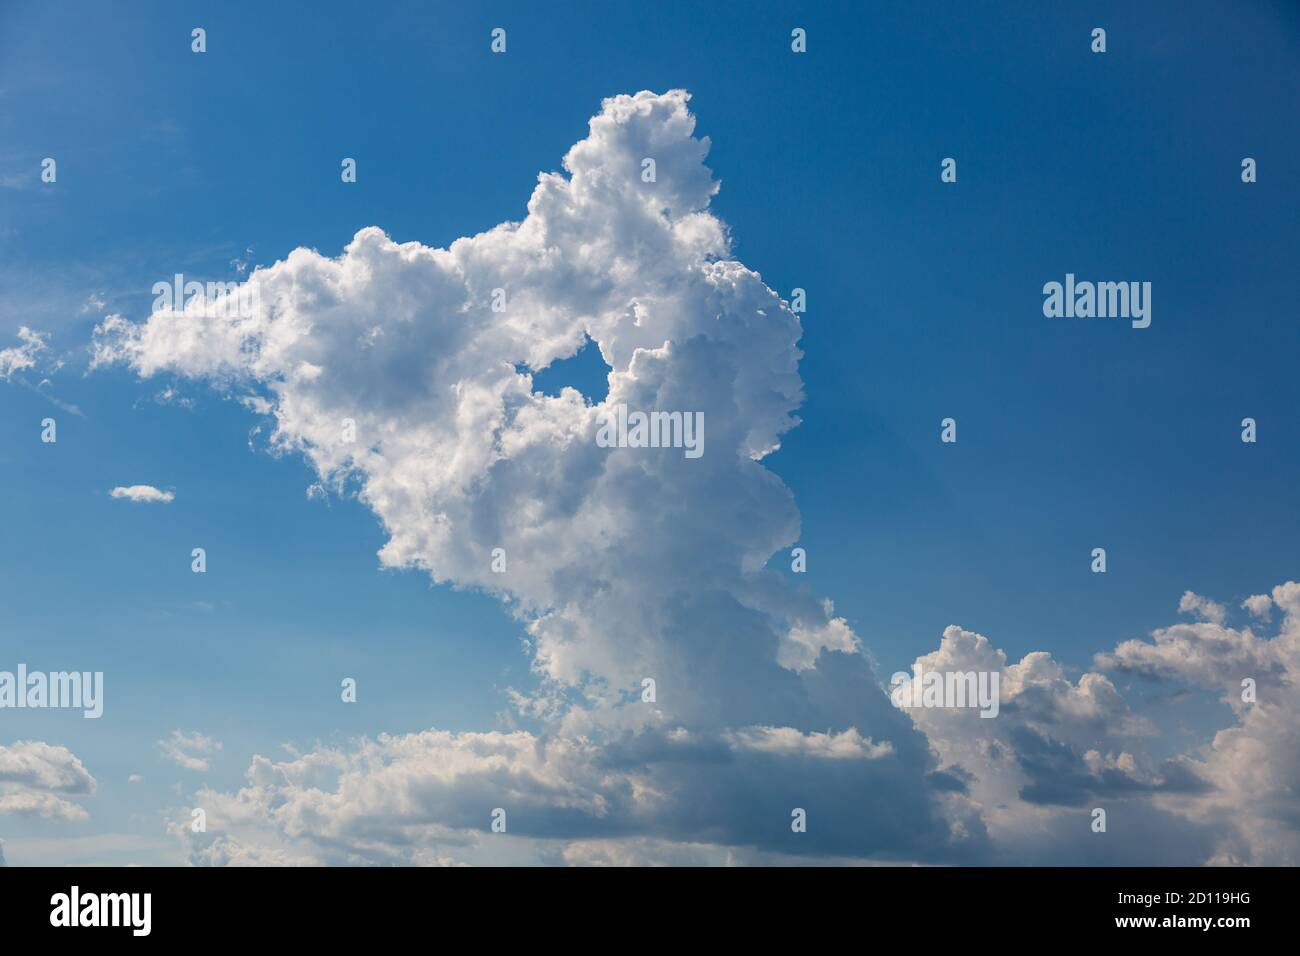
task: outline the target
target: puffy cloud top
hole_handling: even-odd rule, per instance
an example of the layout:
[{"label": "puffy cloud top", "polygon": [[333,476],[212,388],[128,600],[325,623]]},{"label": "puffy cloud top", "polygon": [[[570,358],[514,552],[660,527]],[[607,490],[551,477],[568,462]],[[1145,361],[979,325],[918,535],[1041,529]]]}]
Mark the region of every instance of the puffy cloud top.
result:
[{"label": "puffy cloud top", "polygon": [[96,789],[96,781],[78,758],[65,747],[38,741],[19,741],[9,746],[0,746],[0,815],[9,814],[35,815],[58,820],[83,820],[87,818],[86,810],[66,797],[92,796]]},{"label": "puffy cloud top", "polygon": [[[848,622],[765,564],[799,537],[799,516],[788,488],[762,463],[793,425],[802,399],[798,318],[756,272],[732,258],[727,228],[708,208],[716,189],[684,90],[608,98],[558,172],[541,173],[524,217],[437,249],[362,228],[335,258],[304,248],[250,275],[236,302],[197,303],[136,322],[110,315],[95,330],[94,364],[125,363],[141,374],[199,378],[274,420],[273,445],[305,455],[325,489],[355,489],[388,534],[379,561],[496,594],[524,622],[539,688],[511,695],[517,718],[534,726],[503,733],[429,731],[322,748],[278,762],[258,755],[236,794],[200,791],[212,835],[197,837],[177,823],[194,863],[451,862],[473,843],[491,808],[510,806],[512,836],[567,841],[563,859],[716,858],[716,847],[756,848],[759,853],[917,860],[1082,860],[1150,862],[1140,840],[1090,841],[1077,810],[1093,798],[1143,803],[1121,819],[1177,849],[1176,862],[1259,855],[1270,842],[1294,859],[1295,843],[1276,839],[1282,823],[1223,824],[1211,794],[1227,792],[1230,768],[1278,740],[1293,744],[1296,709],[1290,697],[1246,713],[1208,760],[1152,758],[1140,746],[1150,730],[1103,672],[1070,677],[1064,665],[1039,651],[1013,664],[983,636],[952,626],[923,667],[996,672],[1003,702],[996,720],[965,711],[892,708]],[[1300,588],[1285,584],[1269,598],[1289,615],[1282,635],[1268,642],[1224,627],[1225,607],[1188,591],[1181,606],[1202,620],[1155,632],[1155,643],[1127,642],[1098,660],[1105,667],[1220,687],[1249,668],[1290,680]],[[621,404],[635,410],[704,413],[706,453],[696,460],[665,448],[603,447],[595,440],[602,419]],[[553,397],[533,389],[533,373],[574,354],[590,340],[609,367],[607,398],[597,403],[570,388]],[[1253,778],[1270,797],[1255,819],[1274,820],[1295,768],[1270,764]],[[807,809],[809,830],[791,840],[790,812]],[[654,701],[641,700],[644,679],[655,681]],[[642,179],[643,159],[655,160],[654,181]]]},{"label": "puffy cloud top", "polygon": [[[790,668],[810,667],[821,649],[853,650],[853,634],[810,597],[798,596],[761,567],[798,535],[798,515],[785,485],[759,463],[791,425],[802,396],[798,319],[756,273],[730,258],[726,227],[706,208],[718,187],[704,163],[709,140],[696,137],[685,91],[612,97],[563,161],[568,174],[541,173],[524,217],[439,249],[393,241],[377,228],[361,229],[336,259],[303,248],[249,277],[248,309],[195,301],[184,311],[158,311],[139,325],[112,315],[97,328],[94,362],[127,362],[144,377],[164,372],[207,379],[275,417],[274,444],[306,454],[329,488],[353,480],[390,535],[379,556],[386,566],[425,568],[435,579],[497,592],[528,621],[538,672],[561,685],[630,690],[651,675],[666,689],[664,707],[681,714],[719,709],[718,660],[701,643],[736,654],[729,670],[761,666],[780,682],[777,647]],[[617,408],[704,413],[705,455],[693,461],[661,449],[599,447],[595,439],[602,417]],[[608,397],[596,405],[571,388],[553,398],[532,389],[532,373],[574,353],[590,338],[610,367]],[[642,158],[656,160],[655,182],[642,181]],[[507,573],[494,573],[492,553],[503,548]],[[699,631],[713,625],[720,633],[697,642]]]}]

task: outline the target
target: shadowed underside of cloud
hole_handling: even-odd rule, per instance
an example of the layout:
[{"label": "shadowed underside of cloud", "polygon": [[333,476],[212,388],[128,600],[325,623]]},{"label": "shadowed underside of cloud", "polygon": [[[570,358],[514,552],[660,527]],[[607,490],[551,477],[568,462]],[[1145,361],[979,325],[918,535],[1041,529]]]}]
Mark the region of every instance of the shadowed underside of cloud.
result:
[{"label": "shadowed underside of cloud", "polygon": [[[893,708],[852,630],[827,602],[793,589],[765,563],[797,539],[800,519],[790,491],[762,462],[791,428],[802,397],[798,318],[760,276],[731,257],[727,227],[707,209],[716,188],[683,91],[609,98],[557,173],[541,174],[524,218],[436,249],[363,228],[336,259],[303,248],[249,277],[251,308],[199,303],[136,323],[112,315],[96,329],[93,364],[126,363],[140,374],[199,378],[274,420],[273,446],[305,455],[327,489],[355,488],[389,535],[379,560],[497,595],[526,627],[538,689],[511,695],[517,731],[391,735],[273,761],[257,756],[239,792],[199,791],[210,832],[197,836],[178,823],[195,862],[448,862],[509,857],[558,862],[836,858],[952,862],[1028,858],[1088,832],[1083,800],[1142,801],[1146,832],[1183,840],[1201,830],[1206,857],[1215,845],[1207,824],[1159,805],[1160,799],[1205,799],[1207,774],[1178,761],[1152,767],[1109,744],[1144,731],[1105,676],[1089,673],[1073,685],[1046,653],[1006,669],[1014,704],[1008,717],[972,723]],[[600,447],[595,438],[603,415],[616,407],[704,413],[705,454],[690,460],[678,449]],[[533,389],[533,373],[576,353],[590,338],[610,368],[608,397],[595,404],[571,388],[554,397]],[[1004,663],[982,638],[951,628],[937,654]],[[507,836],[481,837],[496,807],[508,812]],[[793,809],[807,811],[807,833],[791,832]],[[642,159],[656,160],[656,182],[642,181]],[[640,699],[643,679],[655,680],[655,701]],[[1051,788],[1061,778],[1074,781],[1072,795]],[[505,573],[493,569],[496,548],[504,550]]]}]

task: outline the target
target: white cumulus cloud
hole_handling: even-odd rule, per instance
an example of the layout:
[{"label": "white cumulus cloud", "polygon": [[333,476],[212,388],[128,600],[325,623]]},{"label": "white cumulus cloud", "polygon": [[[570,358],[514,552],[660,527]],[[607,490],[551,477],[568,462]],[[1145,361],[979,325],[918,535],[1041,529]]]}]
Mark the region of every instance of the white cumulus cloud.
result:
[{"label": "white cumulus cloud", "polygon": [[[135,321],[113,314],[96,327],[92,365],[126,364],[143,378],[198,379],[265,418],[273,449],[301,453],[317,473],[311,494],[355,492],[384,526],[379,562],[498,596],[526,631],[537,688],[510,692],[509,732],[426,731],[319,747],[280,761],[256,755],[239,791],[199,790],[210,833],[173,826],[195,863],[445,863],[505,852],[530,861],[672,859],[1033,860],[1203,860],[1223,852],[1226,826],[1201,812],[1217,773],[1212,763],[1148,755],[1142,744],[1152,730],[1100,671],[1074,677],[1042,651],[1012,664],[982,636],[953,627],[923,666],[996,669],[1003,693],[1000,716],[893,708],[849,622],[766,563],[799,539],[799,514],[790,491],[766,465],[803,401],[799,319],[757,273],[732,257],[729,230],[708,208],[717,189],[684,91],[608,98],[558,172],[541,173],[523,217],[436,249],[364,227],[333,257],[303,248],[248,275],[250,309],[200,302]],[[1156,645],[1122,643],[1104,663],[1170,678],[1227,679],[1239,663],[1277,664],[1278,653],[1237,631],[1225,636],[1223,606],[1191,594],[1183,603],[1203,620],[1156,632]],[[707,453],[695,460],[671,449],[598,446],[601,418],[616,407],[703,413]],[[609,367],[608,396],[598,403],[570,388],[553,397],[533,389],[533,375],[591,341]],[[1071,814],[1097,796],[1128,803],[1127,823],[1155,842],[1093,839]],[[206,757],[173,734],[163,749],[183,765],[206,765]],[[496,844],[483,841],[493,807],[507,809],[510,830]],[[790,832],[792,807],[807,810],[807,833]],[[656,182],[640,178],[645,157],[656,159]],[[656,682],[653,702],[640,697],[645,678]],[[1259,732],[1279,740],[1281,721]]]},{"label": "white cumulus cloud", "polygon": [[44,336],[22,325],[18,331],[19,345],[0,349],[0,381],[8,381],[14,373],[35,367],[37,363],[37,355],[48,348]]},{"label": "white cumulus cloud", "polygon": [[134,485],[130,486],[118,486],[111,489],[110,494],[112,498],[125,499],[136,502],[157,503],[170,503],[175,499],[175,493],[169,490],[162,490],[150,485]]},{"label": "white cumulus cloud", "polygon": [[197,771],[207,771],[210,767],[210,757],[222,749],[222,743],[197,731],[185,732],[176,728],[166,739],[157,741],[157,745],[165,758],[185,769]]},{"label": "white cumulus cloud", "polygon": [[[93,363],[126,363],[143,376],[195,377],[272,419],[271,444],[306,456],[326,489],[356,488],[388,533],[379,561],[498,595],[525,627],[540,689],[514,697],[520,716],[545,716],[546,761],[529,769],[538,741],[466,736],[476,754],[491,747],[506,779],[512,766],[574,820],[572,835],[613,826],[703,834],[714,828],[738,844],[773,839],[768,813],[788,819],[789,807],[756,808],[751,787],[732,779],[734,807],[701,796],[688,770],[694,760],[719,761],[732,777],[748,766],[772,775],[835,776],[847,807],[849,785],[906,808],[906,827],[845,821],[843,832],[824,824],[789,851],[923,856],[950,842],[979,842],[978,831],[953,832],[927,779],[933,761],[923,739],[882,695],[849,624],[764,564],[798,538],[799,517],[789,490],[762,462],[793,424],[802,397],[798,318],[757,273],[731,257],[728,228],[707,208],[717,189],[683,91],[610,98],[557,172],[541,173],[524,217],[440,248],[393,241],[378,228],[364,228],[333,258],[305,248],[249,274],[251,311],[194,302],[186,311],[157,311],[139,324],[111,315],[96,330]],[[595,439],[602,416],[621,403],[634,409],[703,412],[707,453],[695,460],[668,449],[600,448]],[[589,339],[611,369],[606,400],[596,404],[571,388],[551,397],[533,389],[533,373],[576,353]],[[731,825],[691,819],[709,802]],[[638,694],[647,676],[657,681],[657,701],[644,705]],[[641,159],[656,158],[656,182],[641,181]],[[478,805],[472,815],[448,814],[447,827],[480,820]],[[507,572],[492,570],[496,548],[504,550]],[[631,821],[618,824],[612,806],[627,807]]]}]

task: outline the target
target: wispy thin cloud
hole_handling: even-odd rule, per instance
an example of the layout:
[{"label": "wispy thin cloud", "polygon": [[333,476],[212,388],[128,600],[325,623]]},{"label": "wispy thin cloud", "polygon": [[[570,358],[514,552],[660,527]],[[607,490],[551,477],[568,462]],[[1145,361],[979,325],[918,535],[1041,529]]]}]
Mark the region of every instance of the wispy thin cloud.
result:
[{"label": "wispy thin cloud", "polygon": [[209,757],[222,749],[222,743],[197,731],[187,732],[176,729],[164,740],[158,740],[157,744],[165,758],[186,769],[198,771],[206,771],[210,768]]}]

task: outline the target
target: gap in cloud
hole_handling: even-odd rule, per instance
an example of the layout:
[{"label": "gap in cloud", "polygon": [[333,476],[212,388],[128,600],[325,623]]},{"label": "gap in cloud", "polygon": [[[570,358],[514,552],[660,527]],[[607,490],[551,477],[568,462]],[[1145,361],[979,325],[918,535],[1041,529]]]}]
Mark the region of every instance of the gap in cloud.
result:
[{"label": "gap in cloud", "polygon": [[608,376],[612,369],[603,359],[599,347],[588,336],[583,345],[573,356],[553,362],[545,368],[533,373],[533,391],[557,398],[564,387],[572,387],[579,391],[589,403],[596,404],[604,401],[608,394]]}]

